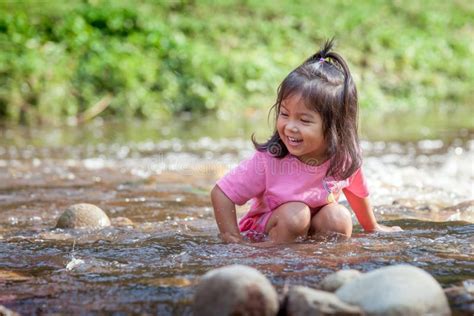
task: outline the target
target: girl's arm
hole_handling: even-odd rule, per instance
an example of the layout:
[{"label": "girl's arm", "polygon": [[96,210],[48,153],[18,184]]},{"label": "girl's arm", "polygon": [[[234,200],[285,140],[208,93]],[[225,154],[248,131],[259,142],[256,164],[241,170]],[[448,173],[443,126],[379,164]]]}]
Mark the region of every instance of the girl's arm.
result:
[{"label": "girl's arm", "polygon": [[224,194],[220,188],[216,184],[211,192],[211,198],[214,210],[215,217],[220,233],[220,237],[223,241],[232,243],[236,243],[243,242],[242,236],[240,235],[240,231],[237,224],[237,220],[235,204]]},{"label": "girl's arm", "polygon": [[388,232],[401,231],[402,229],[398,226],[389,227],[384,225],[378,224],[375,218],[369,198],[362,198],[356,195],[350,191],[343,189],[344,194],[347,199],[359,222],[365,231],[374,232],[378,231],[381,232]]}]

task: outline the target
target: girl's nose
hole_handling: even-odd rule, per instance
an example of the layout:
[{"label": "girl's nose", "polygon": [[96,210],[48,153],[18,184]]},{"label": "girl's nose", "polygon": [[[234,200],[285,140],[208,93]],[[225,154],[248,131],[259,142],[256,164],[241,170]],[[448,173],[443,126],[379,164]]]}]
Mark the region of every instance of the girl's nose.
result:
[{"label": "girl's nose", "polygon": [[298,130],[297,126],[293,123],[288,123],[286,127],[288,130],[295,133],[299,131]]}]

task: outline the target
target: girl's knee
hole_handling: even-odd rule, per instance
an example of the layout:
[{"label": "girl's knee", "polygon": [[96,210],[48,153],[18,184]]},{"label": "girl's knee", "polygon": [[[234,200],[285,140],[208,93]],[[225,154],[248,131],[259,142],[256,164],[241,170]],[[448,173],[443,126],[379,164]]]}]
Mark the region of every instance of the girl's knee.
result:
[{"label": "girl's knee", "polygon": [[301,202],[289,202],[281,205],[273,211],[274,213],[270,220],[271,222],[273,218],[273,225],[269,224],[272,226],[279,226],[279,228],[285,230],[292,235],[302,236],[307,234],[310,226],[311,218],[311,212],[309,207],[305,204]]},{"label": "girl's knee", "polygon": [[347,208],[339,204],[334,203],[325,206],[312,218],[311,225],[311,229],[312,233],[337,233],[345,235],[346,237],[350,237],[352,233],[352,219],[351,214]]}]

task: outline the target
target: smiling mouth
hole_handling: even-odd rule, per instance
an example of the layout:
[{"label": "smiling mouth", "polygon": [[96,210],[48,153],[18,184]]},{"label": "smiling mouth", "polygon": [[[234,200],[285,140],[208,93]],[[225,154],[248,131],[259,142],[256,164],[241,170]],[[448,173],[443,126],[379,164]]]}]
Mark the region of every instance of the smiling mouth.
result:
[{"label": "smiling mouth", "polygon": [[288,141],[292,144],[298,144],[302,142],[304,140],[292,137],[287,137]]}]

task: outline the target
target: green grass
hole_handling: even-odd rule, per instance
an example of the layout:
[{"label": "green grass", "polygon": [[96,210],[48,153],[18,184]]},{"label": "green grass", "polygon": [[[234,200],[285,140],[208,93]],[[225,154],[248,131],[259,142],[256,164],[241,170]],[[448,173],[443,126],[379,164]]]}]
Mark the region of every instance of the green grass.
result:
[{"label": "green grass", "polygon": [[16,122],[35,122],[56,123],[74,120],[87,110],[101,109],[100,115],[117,117],[162,118],[189,111],[197,115],[216,112],[226,116],[269,107],[274,101],[277,86],[287,73],[315,51],[325,39],[336,36],[337,49],[348,61],[359,90],[361,108],[382,113],[398,111],[420,114],[431,112],[448,112],[459,107],[472,109],[474,78],[474,25],[474,4],[469,0],[393,1],[372,0],[360,1],[313,1],[305,0],[259,1],[255,0],[227,1],[75,1],[66,4],[62,1],[0,1],[0,119]]}]

